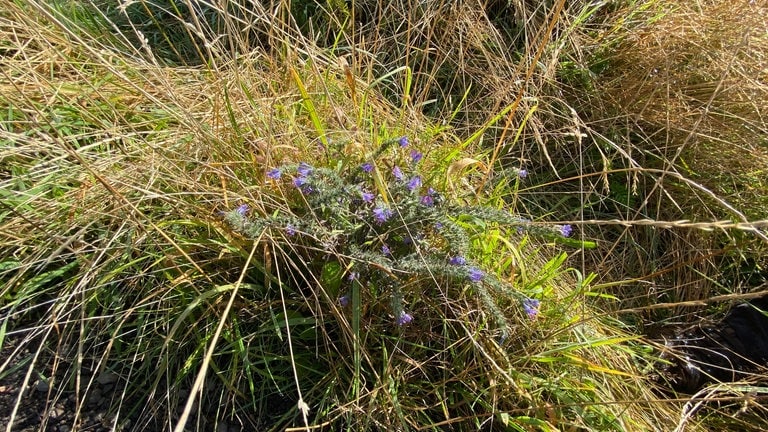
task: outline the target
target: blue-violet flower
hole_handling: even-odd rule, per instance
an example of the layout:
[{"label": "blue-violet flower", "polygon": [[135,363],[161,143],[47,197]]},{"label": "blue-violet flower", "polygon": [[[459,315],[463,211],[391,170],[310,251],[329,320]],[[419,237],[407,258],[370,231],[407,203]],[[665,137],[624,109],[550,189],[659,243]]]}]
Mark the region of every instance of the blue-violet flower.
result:
[{"label": "blue-violet flower", "polygon": [[249,210],[249,206],[246,204],[240,204],[235,211],[241,216],[245,216],[246,212]]},{"label": "blue-violet flower", "polygon": [[485,275],[485,273],[481,270],[475,267],[470,267],[468,270],[468,278],[473,282],[478,282],[482,280]]},{"label": "blue-violet flower", "polygon": [[558,230],[563,237],[568,237],[571,235],[572,231],[573,230],[571,225],[567,224],[566,225],[562,225],[557,227]]},{"label": "blue-violet flower", "polygon": [[408,324],[413,321],[413,316],[410,314],[403,311],[403,313],[402,311],[397,319],[397,323],[400,327],[401,326]]},{"label": "blue-violet flower", "polygon": [[280,179],[280,178],[282,174],[282,170],[278,168],[273,168],[267,172],[266,176],[271,179],[276,180]]},{"label": "blue-violet flower", "polygon": [[373,209],[374,218],[376,222],[380,224],[385,222],[392,216],[393,212],[389,208],[383,207],[378,207]]},{"label": "blue-violet flower", "polygon": [[338,298],[338,300],[339,304],[343,307],[345,307],[348,305],[350,300],[348,295],[344,295]]},{"label": "blue-violet flower", "polygon": [[297,173],[302,177],[306,177],[311,174],[313,170],[312,166],[304,162],[301,162],[298,167],[297,169]]},{"label": "blue-violet flower", "polygon": [[398,166],[395,166],[393,169],[393,175],[396,179],[401,181],[404,180],[404,175],[401,170]]},{"label": "blue-violet flower", "polygon": [[524,311],[530,319],[535,319],[539,313],[540,301],[537,299],[528,298],[523,301],[522,305]]},{"label": "blue-violet flower", "polygon": [[434,206],[435,202],[434,198],[437,194],[435,190],[431,187],[429,187],[426,195],[422,196],[421,201],[420,199],[421,204],[425,206],[430,207]]},{"label": "blue-violet flower", "polygon": [[401,148],[402,147],[407,147],[409,143],[409,140],[407,136],[401,136],[403,137],[399,138],[398,142]]},{"label": "blue-violet flower", "polygon": [[293,185],[298,188],[302,188],[306,183],[307,182],[306,177],[297,177],[293,179]]},{"label": "blue-violet flower", "polygon": [[413,163],[415,164],[419,163],[422,159],[423,158],[423,154],[415,149],[410,152],[410,156]]},{"label": "blue-violet flower", "polygon": [[375,196],[373,193],[365,191],[361,191],[361,197],[364,202],[369,203],[373,202]]},{"label": "blue-violet flower", "polygon": [[466,260],[464,257],[460,256],[455,256],[451,258],[450,257],[449,264],[457,266],[462,266],[466,264]]},{"label": "blue-violet flower", "polygon": [[366,162],[361,165],[361,169],[365,172],[367,173],[371,173],[373,170],[373,164],[369,162]]},{"label": "blue-violet flower", "polygon": [[415,176],[409,181],[407,185],[407,189],[412,192],[421,187],[422,183],[421,177],[419,176]]}]

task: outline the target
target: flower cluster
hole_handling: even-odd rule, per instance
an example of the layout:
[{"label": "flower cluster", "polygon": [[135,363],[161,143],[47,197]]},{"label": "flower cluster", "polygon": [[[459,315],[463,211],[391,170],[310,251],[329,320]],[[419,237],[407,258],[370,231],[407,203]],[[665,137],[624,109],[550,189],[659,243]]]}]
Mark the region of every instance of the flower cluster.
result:
[{"label": "flower cluster", "polygon": [[540,303],[539,299],[525,298],[522,303],[523,310],[529,318],[533,320],[537,317],[539,312]]},{"label": "flower cluster", "polygon": [[[571,225],[539,226],[528,220],[499,209],[450,205],[434,186],[428,183],[420,172],[425,154],[412,146],[408,137],[404,136],[386,142],[365,160],[338,164],[333,169],[302,163],[269,168],[264,175],[273,187],[286,187],[297,191],[304,198],[293,200],[295,206],[288,212],[275,212],[267,216],[254,215],[245,204],[225,214],[225,219],[237,230],[256,239],[263,229],[274,227],[295,241],[312,242],[311,250],[352,262],[346,278],[338,283],[348,291],[340,293],[337,303],[344,308],[350,305],[350,290],[375,287],[376,296],[389,295],[392,323],[402,327],[415,322],[414,314],[406,310],[407,297],[393,274],[409,274],[443,278],[468,285],[478,296],[505,335],[507,325],[503,312],[496,302],[499,293],[510,292],[519,298],[522,309],[529,318],[535,319],[541,303],[511,289],[506,284],[471,260],[470,235],[460,220],[469,217],[518,228],[519,232],[567,237],[572,233]],[[525,169],[515,169],[516,175],[522,180],[529,174]]]}]

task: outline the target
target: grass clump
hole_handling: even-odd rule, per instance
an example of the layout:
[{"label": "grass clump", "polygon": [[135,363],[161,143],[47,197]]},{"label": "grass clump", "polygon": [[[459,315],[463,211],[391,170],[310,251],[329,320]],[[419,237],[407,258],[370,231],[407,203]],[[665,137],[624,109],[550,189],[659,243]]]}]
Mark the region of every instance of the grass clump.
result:
[{"label": "grass clump", "polygon": [[[765,171],[764,143],[766,86],[759,79],[766,39],[761,36],[764,7],[756,3],[709,2],[695,5],[654,0],[605,9],[591,18],[592,33],[581,33],[582,55],[572,54],[572,63],[580,66],[582,82],[572,79],[569,100],[579,114],[590,142],[574,178],[590,178],[591,189],[570,200],[585,202],[584,217],[605,224],[599,229],[589,230],[591,237],[604,237],[608,251],[621,251],[622,262],[617,263],[601,250],[597,265],[607,272],[618,272],[616,279],[627,277],[626,297],[635,297],[637,303],[703,300],[718,294],[735,294],[757,290],[765,281],[765,239],[764,183],[754,175]],[[670,314],[678,319],[683,313],[693,319],[696,308],[684,308]],[[611,229],[609,218],[626,222]],[[635,222],[647,218],[647,226]],[[666,316],[647,317],[655,321]]]},{"label": "grass clump", "polygon": [[[187,10],[189,4],[128,2],[108,11],[103,4],[19,1],[1,11],[3,77],[0,234],[5,245],[0,256],[0,348],[7,357],[0,367],[0,378],[48,389],[41,409],[43,421],[54,423],[54,406],[75,399],[70,427],[85,429],[89,400],[106,376],[115,381],[113,395],[101,405],[111,430],[209,430],[236,425],[244,430],[670,430],[678,421],[679,401],[660,401],[647,374],[655,355],[632,329],[601,309],[614,306],[617,294],[593,284],[598,276],[573,260],[594,244],[564,219],[579,222],[584,211],[561,189],[550,195],[552,184],[575,190],[573,180],[553,180],[570,169],[580,169],[572,142],[557,141],[558,152],[528,152],[546,137],[565,135],[567,100],[535,98],[555,84],[550,68],[582,24],[598,16],[594,9],[520,5],[520,20],[504,34],[504,13],[475,28],[485,9],[429,3],[414,9],[395,3],[386,5],[329,3],[323,19],[335,23],[330,33],[314,35],[311,20],[295,20],[296,4],[278,3],[274,11],[202,4],[200,12]],[[466,33],[440,32],[416,13],[425,10]],[[18,421],[24,406],[20,390],[6,422]],[[369,24],[376,15],[389,17],[378,38]],[[428,45],[439,42],[437,53],[460,53],[438,62]],[[494,95],[486,102],[469,91],[473,87]],[[523,40],[536,40],[536,52],[525,52]],[[509,90],[508,83],[518,81],[531,92]],[[466,82],[445,81],[453,68]],[[468,34],[471,46],[455,42]],[[453,104],[453,96],[472,98]],[[399,16],[409,31],[398,29]]]}]

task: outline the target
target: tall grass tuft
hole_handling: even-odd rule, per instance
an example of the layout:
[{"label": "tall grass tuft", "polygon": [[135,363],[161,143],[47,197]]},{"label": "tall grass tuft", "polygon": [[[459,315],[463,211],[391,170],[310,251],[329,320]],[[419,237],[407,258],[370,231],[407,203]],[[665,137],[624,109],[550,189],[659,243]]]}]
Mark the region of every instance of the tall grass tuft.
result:
[{"label": "tall grass tuft", "polygon": [[[628,222],[614,228],[602,228],[610,251],[621,252],[619,263],[604,254],[597,265],[628,279],[625,297],[636,297],[635,303],[704,300],[716,294],[737,294],[758,290],[765,281],[765,183],[760,175],[766,171],[765,138],[766,87],[760,79],[766,42],[764,35],[765,6],[757,2],[732,3],[716,1],[698,5],[656,1],[607,10],[591,19],[596,32],[582,36],[584,49],[567,76],[574,85],[570,98],[580,115],[591,143],[588,150],[593,168],[582,172],[593,186],[585,201],[585,218],[598,220],[613,218]],[[653,316],[654,320],[693,315],[702,311],[690,307],[677,309],[670,314]],[[632,223],[644,218],[658,223],[643,226]],[[729,223],[738,224],[741,229],[725,228]],[[707,230],[691,229],[687,221]],[[614,18],[624,17],[619,25]]]}]

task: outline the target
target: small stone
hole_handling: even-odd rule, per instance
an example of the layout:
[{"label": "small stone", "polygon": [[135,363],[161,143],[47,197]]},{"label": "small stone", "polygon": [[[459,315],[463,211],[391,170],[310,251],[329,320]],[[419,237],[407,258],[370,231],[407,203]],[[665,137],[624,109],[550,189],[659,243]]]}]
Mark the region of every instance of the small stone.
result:
[{"label": "small stone", "polygon": [[35,385],[35,390],[39,392],[48,392],[50,388],[50,386],[48,380],[44,379],[39,379]]},{"label": "small stone", "polygon": [[57,419],[61,417],[64,413],[65,411],[64,407],[58,404],[54,406],[49,415],[51,419]]},{"label": "small stone", "polygon": [[98,406],[103,398],[102,393],[100,389],[97,388],[87,396],[87,404],[91,406]]},{"label": "small stone", "polygon": [[96,381],[100,384],[105,385],[115,383],[118,379],[118,375],[110,372],[104,372],[97,377]]}]

